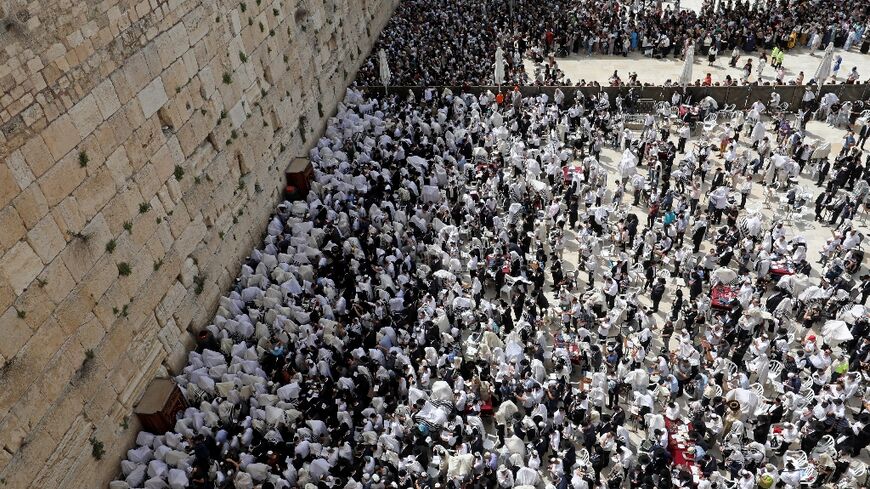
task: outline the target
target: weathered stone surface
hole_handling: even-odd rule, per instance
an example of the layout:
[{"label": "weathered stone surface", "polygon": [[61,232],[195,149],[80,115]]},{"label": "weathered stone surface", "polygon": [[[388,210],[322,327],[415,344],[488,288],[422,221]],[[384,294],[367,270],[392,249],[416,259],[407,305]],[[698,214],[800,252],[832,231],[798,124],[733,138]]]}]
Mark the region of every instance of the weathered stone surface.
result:
[{"label": "weathered stone surface", "polygon": [[168,101],[168,98],[163,85],[162,79],[158,77],[145,87],[137,96],[145,118],[148,119],[159,110],[162,105]]},{"label": "weathered stone surface", "polygon": [[13,153],[7,161],[9,168],[19,188],[22,189],[26,188],[35,178],[32,172],[28,166],[21,151],[20,150]]},{"label": "weathered stone surface", "polygon": [[13,199],[20,189],[13,173],[8,164],[2,163],[0,166],[0,206],[5,206]]},{"label": "weathered stone surface", "polygon": [[52,155],[48,147],[41,136],[34,136],[27,141],[21,149],[22,153],[34,176],[38,178],[40,176],[51,167],[55,160]]},{"label": "weathered stone surface", "polygon": [[9,250],[0,260],[0,272],[7,280],[12,287],[16,294],[20,294],[33,280],[43,270],[43,264],[39,257],[29,244],[24,241],[19,241],[16,245]]},{"label": "weathered stone surface", "polygon": [[21,348],[31,337],[32,331],[24,320],[18,317],[17,309],[10,307],[0,317],[0,338],[4,338],[0,343],[0,354],[7,358],[11,358],[15,356]]},{"label": "weathered stone surface", "polygon": [[24,237],[27,231],[21,218],[16,209],[11,205],[0,210],[0,237],[0,255]]},{"label": "weathered stone surface", "polygon": [[[361,59],[356,49],[366,50],[373,39],[365,36],[367,25],[374,34],[383,26],[397,0],[336,1],[333,15],[345,21],[328,25],[314,4],[308,33],[300,32],[284,7],[276,18],[266,4],[240,16],[238,3],[167,2],[107,0],[92,8],[49,1],[29,9],[28,36],[10,37],[0,50],[0,80],[11,85],[10,95],[0,98],[0,119],[20,121],[17,130],[0,135],[0,339],[0,386],[0,479],[9,487],[104,487],[118,472],[118,461],[135,436],[135,421],[127,431],[118,428],[155,374],[182,369],[196,331],[211,319],[219,296],[231,284],[238,262],[256,244],[283,177],[272,156],[283,145],[287,154],[306,153],[295,126],[303,114],[312,128],[323,127],[316,110],[318,100],[329,114]],[[108,453],[97,463],[89,452],[91,435],[104,442]],[[86,375],[80,375],[86,349],[95,353]],[[208,277],[203,291],[194,292],[196,275]],[[122,263],[132,267],[130,276],[119,275]],[[255,193],[254,181],[267,192]],[[240,178],[247,188],[238,191]]]},{"label": "weathered stone surface", "polygon": [[28,232],[27,239],[31,246],[44,263],[50,263],[64,247],[66,245],[66,241],[55,221],[51,215],[47,215],[32,229]]},{"label": "weathered stone surface", "polygon": [[93,93],[100,112],[103,118],[107,120],[119,110],[121,106],[120,102],[114,87],[111,81],[107,79],[104,81],[94,89]]},{"label": "weathered stone surface", "polygon": [[43,131],[42,138],[49,150],[54,160],[58,160],[64,156],[78,144],[81,140],[80,135],[70,115],[65,114],[50,125]]},{"label": "weathered stone surface", "polygon": [[99,124],[103,121],[103,117],[98,107],[95,95],[91,94],[83,99],[70,110],[70,115],[81,138],[83,139],[96,129]]}]

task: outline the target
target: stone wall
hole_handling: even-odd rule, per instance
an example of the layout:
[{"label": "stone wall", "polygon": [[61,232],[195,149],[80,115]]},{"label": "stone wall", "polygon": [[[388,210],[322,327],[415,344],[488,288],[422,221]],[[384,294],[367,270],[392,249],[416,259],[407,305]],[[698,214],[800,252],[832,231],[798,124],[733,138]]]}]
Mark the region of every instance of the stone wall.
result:
[{"label": "stone wall", "polygon": [[[241,260],[260,239],[269,214],[280,195],[285,165],[314,141],[398,0],[63,0],[0,0],[0,285],[0,488],[103,487],[117,471],[118,462],[139,429],[131,410],[152,378],[184,366],[194,332],[210,321],[220,293],[229,287]],[[98,462],[93,454],[100,443],[105,453]]]}]

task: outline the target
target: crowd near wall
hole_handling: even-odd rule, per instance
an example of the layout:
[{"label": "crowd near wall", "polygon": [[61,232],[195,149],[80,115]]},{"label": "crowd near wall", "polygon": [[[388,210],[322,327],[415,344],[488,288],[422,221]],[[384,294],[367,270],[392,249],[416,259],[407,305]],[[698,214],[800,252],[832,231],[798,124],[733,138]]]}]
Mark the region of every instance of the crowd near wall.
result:
[{"label": "crowd near wall", "polygon": [[[618,95],[626,98],[631,94],[640,100],[661,101],[670,101],[674,92],[680,93],[685,100],[695,103],[708,96],[714,99],[720,107],[734,105],[736,109],[749,109],[755,101],[769,101],[773,92],[779,94],[781,102],[788,103],[791,109],[797,110],[808,87],[804,85],[750,86],[714,87],[688,87],[684,89],[680,87],[649,86],[637,87],[593,87],[589,86],[577,87],[525,86],[519,87],[522,96],[536,96],[540,94],[546,94],[552,99],[557,89],[561,90],[565,96],[566,103],[573,103],[576,95],[581,94],[586,97],[595,96],[602,92],[607,93],[609,99],[612,103]],[[865,101],[870,99],[870,84],[823,85],[820,91],[816,88],[814,92],[817,98],[829,92],[834,93],[842,101]],[[476,95],[488,91],[495,93],[512,91],[513,87],[509,85],[498,86],[469,87],[432,87],[440,93],[447,88],[454,94],[464,92]],[[389,87],[388,92],[404,96],[413,91],[415,97],[423,97],[426,87]],[[373,92],[384,91],[383,87],[374,86],[366,88]]]},{"label": "crowd near wall", "polygon": [[131,411],[151,379],[184,367],[194,332],[206,325],[251,247],[259,244],[270,212],[283,190],[283,171],[292,157],[302,155],[317,137],[398,0],[48,0],[0,0],[0,423],[0,488],[104,488],[139,428]]}]

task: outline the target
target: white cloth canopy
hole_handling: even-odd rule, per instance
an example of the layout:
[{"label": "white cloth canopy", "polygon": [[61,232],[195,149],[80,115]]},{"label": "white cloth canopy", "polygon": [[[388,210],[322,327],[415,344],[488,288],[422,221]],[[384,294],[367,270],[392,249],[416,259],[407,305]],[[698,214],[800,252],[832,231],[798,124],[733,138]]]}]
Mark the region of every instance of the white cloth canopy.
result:
[{"label": "white cloth canopy", "polygon": [[390,83],[391,79],[391,73],[388,64],[387,56],[385,51],[382,48],[379,52],[379,74],[381,83],[386,87],[388,87]]},{"label": "white cloth canopy", "polygon": [[835,345],[845,341],[853,340],[853,336],[851,333],[847,323],[845,321],[837,320],[829,320],[822,326],[822,335],[826,343],[830,345]]},{"label": "white cloth canopy", "polygon": [[686,52],[684,65],[679,79],[679,85],[685,88],[692,83],[692,79],[694,58],[694,44],[690,44],[688,47]]},{"label": "white cloth canopy", "polygon": [[830,42],[826,48],[821,61],[815,73],[814,78],[819,86],[823,85],[827,79],[831,75],[833,58],[833,42]]},{"label": "white cloth canopy", "polygon": [[722,267],[715,270],[712,274],[712,278],[715,283],[730,284],[737,280],[737,274],[733,269]]},{"label": "white cloth canopy", "polygon": [[630,149],[626,149],[623,153],[618,167],[620,174],[623,179],[633,176],[636,172],[638,161],[637,157]]},{"label": "white cloth canopy", "polygon": [[494,83],[499,86],[504,83],[505,79],[505,72],[504,53],[501,47],[498,47],[495,52],[494,79]]}]

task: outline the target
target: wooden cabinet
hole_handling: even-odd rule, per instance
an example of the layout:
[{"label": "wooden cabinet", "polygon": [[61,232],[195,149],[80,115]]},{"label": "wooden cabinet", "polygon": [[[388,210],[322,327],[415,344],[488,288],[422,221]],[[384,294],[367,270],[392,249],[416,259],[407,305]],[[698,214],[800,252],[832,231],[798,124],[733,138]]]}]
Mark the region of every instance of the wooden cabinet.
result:
[{"label": "wooden cabinet", "polygon": [[166,433],[174,428],[176,421],[176,415],[187,408],[187,403],[179,387],[171,379],[155,379],[148,387],[142,398],[133,410],[141,422],[144,430],[158,435]]},{"label": "wooden cabinet", "polygon": [[291,162],[286,171],[287,191],[288,196],[294,195],[304,199],[307,195],[310,189],[310,183],[313,178],[313,166],[308,158],[294,158]]}]

